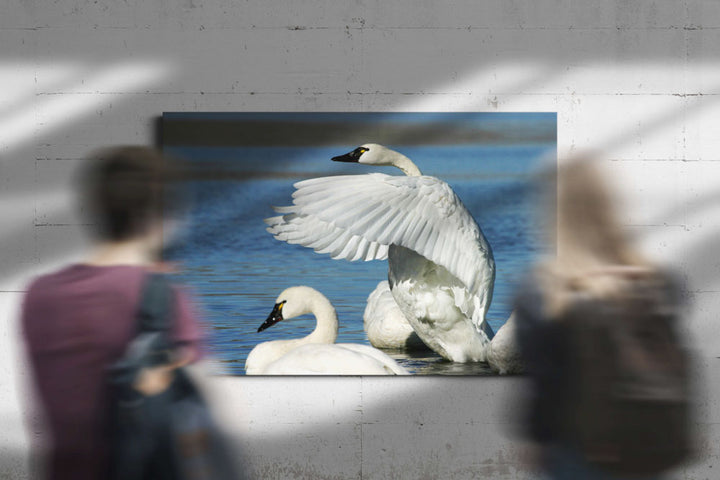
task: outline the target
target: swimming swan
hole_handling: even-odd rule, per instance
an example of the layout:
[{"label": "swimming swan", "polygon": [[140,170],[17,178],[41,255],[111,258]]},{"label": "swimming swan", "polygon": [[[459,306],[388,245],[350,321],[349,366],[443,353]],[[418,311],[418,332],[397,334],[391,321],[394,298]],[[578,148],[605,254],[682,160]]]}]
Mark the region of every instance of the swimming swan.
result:
[{"label": "swimming swan", "polygon": [[460,200],[446,183],[434,177],[424,176],[408,157],[377,144],[365,144],[349,153],[332,160],[367,164],[396,166],[407,176],[393,176],[377,173],[314,178],[296,183],[292,206],[275,208],[283,215],[267,219],[268,230],[276,239],[312,248],[319,253],[326,253],[335,259],[359,260],[388,259],[389,267],[388,279],[393,298],[413,329],[423,342],[446,359],[458,362],[486,361],[487,347],[493,334],[485,318],[492,297],[495,275],[495,266],[491,248],[477,224]]},{"label": "swimming swan", "polygon": [[251,375],[390,375],[409,375],[407,371],[387,355],[370,346],[357,344],[335,344],[338,328],[337,316],[334,308],[327,298],[315,289],[303,285],[285,289],[277,298],[274,308],[264,323],[259,327],[258,333],[281,321],[309,313],[315,314],[317,325],[313,332],[307,336],[299,339],[270,341],[259,344],[248,355],[245,366],[246,374]]}]

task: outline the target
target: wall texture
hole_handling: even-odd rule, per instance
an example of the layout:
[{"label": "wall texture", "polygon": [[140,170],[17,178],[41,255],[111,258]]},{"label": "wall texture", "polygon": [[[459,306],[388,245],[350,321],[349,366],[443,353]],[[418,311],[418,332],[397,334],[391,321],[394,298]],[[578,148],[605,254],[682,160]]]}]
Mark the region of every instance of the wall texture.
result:
[{"label": "wall texture", "polygon": [[[85,244],[73,203],[71,179],[80,159],[91,149],[108,144],[153,142],[152,121],[163,111],[557,111],[559,159],[585,147],[599,150],[624,201],[622,220],[651,256],[685,274],[691,307],[686,327],[699,353],[700,411],[703,455],[676,474],[683,479],[717,478],[720,439],[719,324],[714,320],[720,306],[719,197],[720,4],[710,1],[595,2],[590,0],[492,1],[382,1],[92,0],[5,0],[0,6],[0,311],[5,319],[0,328],[0,478],[27,477],[27,442],[21,412],[27,401],[26,375],[17,338],[16,313],[28,277],[78,257]],[[211,382],[224,421],[237,437],[250,470],[260,478],[356,479],[405,478],[528,478],[530,474],[512,430],[507,404],[519,395],[518,379],[429,378],[389,379],[220,379]]]}]

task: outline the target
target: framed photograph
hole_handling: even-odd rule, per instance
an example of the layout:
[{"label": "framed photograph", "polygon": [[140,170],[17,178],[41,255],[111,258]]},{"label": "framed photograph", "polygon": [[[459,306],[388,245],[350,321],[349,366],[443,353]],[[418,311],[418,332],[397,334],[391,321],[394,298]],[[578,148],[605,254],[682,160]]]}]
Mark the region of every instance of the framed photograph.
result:
[{"label": "framed photograph", "polygon": [[[482,351],[511,316],[514,288],[542,252],[542,226],[535,220],[537,199],[533,184],[537,172],[555,158],[557,122],[555,113],[225,113],[166,112],[161,118],[161,147],[184,165],[193,202],[186,223],[166,247],[166,258],[179,264],[179,279],[194,291],[208,325],[210,356],[224,374],[376,374],[406,372],[412,374],[493,375]],[[443,337],[441,331],[455,328],[454,336]],[[352,364],[368,365],[368,370],[353,370]],[[380,364],[381,370],[370,369],[371,359]],[[297,341],[313,333],[314,341]]]}]

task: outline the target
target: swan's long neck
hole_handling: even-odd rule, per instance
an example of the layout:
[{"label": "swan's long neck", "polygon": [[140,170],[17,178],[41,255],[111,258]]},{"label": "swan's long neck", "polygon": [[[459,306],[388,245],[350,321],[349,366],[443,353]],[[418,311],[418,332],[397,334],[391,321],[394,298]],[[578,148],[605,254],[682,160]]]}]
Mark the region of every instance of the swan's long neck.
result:
[{"label": "swan's long neck", "polygon": [[421,176],[422,174],[418,167],[407,157],[403,155],[398,152],[393,151],[390,161],[391,164],[399,169],[408,176]]},{"label": "swan's long neck", "polygon": [[309,344],[314,343],[331,344],[336,341],[338,330],[338,324],[337,315],[335,309],[326,297],[311,291],[306,299],[307,309],[307,313],[312,313],[316,318],[316,327],[312,333],[298,341],[298,345]]}]

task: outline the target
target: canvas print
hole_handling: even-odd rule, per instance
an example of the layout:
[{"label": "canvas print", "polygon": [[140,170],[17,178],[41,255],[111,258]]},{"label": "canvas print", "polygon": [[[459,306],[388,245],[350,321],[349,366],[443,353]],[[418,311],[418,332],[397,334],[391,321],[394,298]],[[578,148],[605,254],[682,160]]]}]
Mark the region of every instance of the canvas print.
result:
[{"label": "canvas print", "polygon": [[488,375],[518,372],[518,359],[513,344],[511,313],[514,289],[540,255],[542,227],[535,218],[537,201],[533,177],[556,156],[556,115],[552,113],[225,113],[167,112],[161,119],[161,140],[164,151],[179,159],[188,174],[193,206],[181,231],[166,247],[165,257],[179,264],[179,279],[194,290],[209,329],[210,355],[219,373],[234,375]]}]

